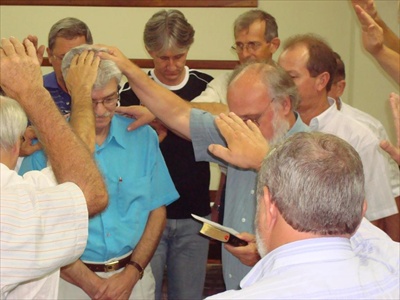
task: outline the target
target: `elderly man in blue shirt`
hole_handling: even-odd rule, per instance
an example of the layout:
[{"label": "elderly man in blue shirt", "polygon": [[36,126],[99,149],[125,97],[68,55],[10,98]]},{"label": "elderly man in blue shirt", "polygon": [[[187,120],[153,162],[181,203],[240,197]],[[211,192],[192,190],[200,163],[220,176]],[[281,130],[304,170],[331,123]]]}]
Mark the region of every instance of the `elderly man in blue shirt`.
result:
[{"label": "elderly man in blue shirt", "polygon": [[[148,264],[157,246],[166,222],[166,213],[165,206],[176,200],[178,196],[160,151],[157,135],[148,125],[132,132],[125,130],[132,120],[119,115],[114,114],[119,101],[118,86],[122,73],[112,61],[101,61],[98,67],[97,79],[93,87],[85,84],[85,70],[96,67],[94,56],[90,54],[102,50],[85,45],[72,49],[65,57],[62,64],[63,74],[66,79],[67,87],[72,97],[72,105],[84,97],[91,97],[96,120],[95,128],[86,128],[96,132],[95,159],[105,178],[109,195],[109,205],[105,211],[89,220],[89,236],[86,249],[79,260],[63,269],[59,293],[59,299],[87,299],[103,297],[115,299],[119,298],[146,299],[154,298],[154,278]],[[44,152],[36,152],[24,160],[22,170],[43,168],[46,164]]]}]

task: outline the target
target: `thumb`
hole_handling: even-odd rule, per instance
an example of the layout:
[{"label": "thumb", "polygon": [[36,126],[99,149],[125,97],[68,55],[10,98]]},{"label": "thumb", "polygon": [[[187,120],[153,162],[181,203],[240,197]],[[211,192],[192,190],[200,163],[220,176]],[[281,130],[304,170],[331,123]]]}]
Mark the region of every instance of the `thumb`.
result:
[{"label": "thumb", "polygon": [[134,121],[127,127],[128,131],[132,131],[142,126],[147,124],[147,122],[145,122],[141,119],[136,119],[138,120]]},{"label": "thumb", "polygon": [[223,159],[227,161],[227,159],[230,155],[230,150],[226,148],[221,145],[216,144],[212,144],[208,146],[208,150],[215,156]]}]

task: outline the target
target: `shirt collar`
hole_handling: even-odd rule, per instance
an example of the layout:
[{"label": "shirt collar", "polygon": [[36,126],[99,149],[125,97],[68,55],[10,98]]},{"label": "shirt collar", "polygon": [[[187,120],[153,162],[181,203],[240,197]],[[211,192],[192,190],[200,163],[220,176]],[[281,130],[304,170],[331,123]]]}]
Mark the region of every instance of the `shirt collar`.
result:
[{"label": "shirt collar", "polygon": [[308,127],[302,120],[300,116],[297,112],[294,112],[296,120],[296,121],[294,124],[286,134],[286,137],[288,137],[294,134],[295,133],[299,132],[308,131]]},{"label": "shirt collar", "polygon": [[128,147],[127,142],[124,136],[126,130],[126,126],[124,122],[122,122],[123,117],[116,114],[114,114],[113,118],[112,118],[109,132],[107,137],[104,143],[100,146],[99,147],[96,143],[96,148],[97,150],[105,147],[110,143],[115,143],[116,145],[121,147],[125,149]]},{"label": "shirt collar", "polygon": [[328,103],[331,106],[319,115],[315,117],[310,121],[310,125],[309,126],[312,131],[317,131],[326,124],[328,124],[332,118],[333,118],[334,114],[339,112],[337,109],[336,103],[334,99],[330,97],[328,97]]},{"label": "shirt collar", "polygon": [[243,279],[240,284],[241,288],[247,287],[261,280],[265,275],[275,271],[280,268],[288,267],[299,264],[316,263],[326,261],[327,257],[331,260],[341,260],[350,258],[355,256],[350,243],[350,240],[346,238],[336,237],[325,237],[323,238],[315,238],[298,241],[286,244],[275,249],[269,253],[257,263],[249,273]]}]

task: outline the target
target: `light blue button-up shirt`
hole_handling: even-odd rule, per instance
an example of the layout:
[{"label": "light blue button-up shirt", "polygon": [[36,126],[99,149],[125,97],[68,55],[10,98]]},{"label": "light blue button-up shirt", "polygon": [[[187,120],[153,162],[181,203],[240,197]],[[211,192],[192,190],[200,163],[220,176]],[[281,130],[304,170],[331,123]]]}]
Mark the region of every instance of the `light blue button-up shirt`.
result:
[{"label": "light blue button-up shirt", "polygon": [[[96,161],[105,179],[109,195],[109,205],[103,212],[90,219],[89,226],[89,236],[87,246],[81,259],[86,261],[103,262],[113,258],[121,256],[133,250],[140,239],[143,233],[150,212],[163,205],[167,205],[176,200],[179,196],[170,177],[160,150],[157,136],[153,129],[148,126],[141,127],[129,133],[126,129],[132,120],[115,114],[112,120],[109,134],[101,146],[96,145],[95,154]],[[39,151],[24,159],[20,171],[25,171],[29,169],[41,169],[46,166],[46,159],[43,152]]]}]

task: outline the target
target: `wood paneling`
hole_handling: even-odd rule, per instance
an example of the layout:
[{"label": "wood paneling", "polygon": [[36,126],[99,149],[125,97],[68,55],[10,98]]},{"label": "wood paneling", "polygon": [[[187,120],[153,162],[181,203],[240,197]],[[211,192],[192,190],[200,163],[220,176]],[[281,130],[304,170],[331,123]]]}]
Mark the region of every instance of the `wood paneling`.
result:
[{"label": "wood paneling", "polygon": [[[227,70],[234,69],[237,65],[239,61],[223,60],[186,60],[186,64],[189,68],[196,69],[200,69],[221,70]],[[154,68],[153,59],[130,59],[141,68]],[[51,66],[48,60],[48,58],[44,58],[42,66]]]},{"label": "wood paneling", "polygon": [[0,0],[0,5],[26,5],[49,6],[97,6],[120,7],[258,7],[258,0],[72,0],[74,1],[68,0]]}]

